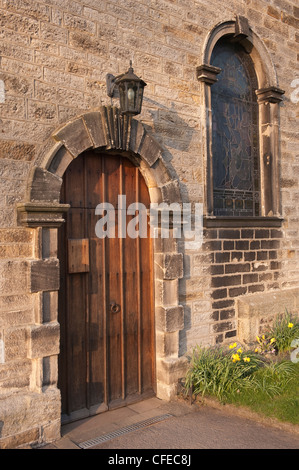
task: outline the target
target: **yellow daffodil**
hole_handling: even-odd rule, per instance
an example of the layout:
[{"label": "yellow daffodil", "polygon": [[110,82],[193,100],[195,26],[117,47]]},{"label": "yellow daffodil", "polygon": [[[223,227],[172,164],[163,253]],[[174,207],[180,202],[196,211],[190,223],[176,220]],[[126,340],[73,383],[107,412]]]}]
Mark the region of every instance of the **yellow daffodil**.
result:
[{"label": "yellow daffodil", "polygon": [[255,348],[255,351],[256,353],[260,351],[259,350],[258,348]]},{"label": "yellow daffodil", "polygon": [[249,357],[245,357],[243,358],[244,362],[250,362],[250,358]]},{"label": "yellow daffodil", "polygon": [[291,323],[288,323],[288,328],[293,328],[294,324],[293,326],[293,323],[289,322]]},{"label": "yellow daffodil", "polygon": [[242,353],[242,349],[240,347],[237,351],[237,353]]},{"label": "yellow daffodil", "polygon": [[240,361],[241,359],[239,355],[240,354],[235,353],[237,354],[233,354],[232,357],[233,362]]},{"label": "yellow daffodil", "polygon": [[271,338],[270,343],[271,345],[274,341],[275,343],[275,338]]},{"label": "yellow daffodil", "polygon": [[236,341],[235,343],[234,343],[230,345],[229,344],[229,349],[232,349],[236,347],[237,345]]}]

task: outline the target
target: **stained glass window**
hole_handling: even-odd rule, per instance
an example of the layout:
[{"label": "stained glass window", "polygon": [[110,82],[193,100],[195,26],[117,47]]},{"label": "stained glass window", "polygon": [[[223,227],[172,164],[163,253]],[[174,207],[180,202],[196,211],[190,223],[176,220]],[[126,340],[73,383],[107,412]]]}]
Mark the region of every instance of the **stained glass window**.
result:
[{"label": "stained glass window", "polygon": [[212,143],[214,215],[231,216],[254,216],[259,215],[259,178],[258,155],[258,106],[255,91],[258,87],[253,64],[250,57],[240,45],[220,40],[214,48],[210,64],[221,69],[218,80],[212,87]]}]

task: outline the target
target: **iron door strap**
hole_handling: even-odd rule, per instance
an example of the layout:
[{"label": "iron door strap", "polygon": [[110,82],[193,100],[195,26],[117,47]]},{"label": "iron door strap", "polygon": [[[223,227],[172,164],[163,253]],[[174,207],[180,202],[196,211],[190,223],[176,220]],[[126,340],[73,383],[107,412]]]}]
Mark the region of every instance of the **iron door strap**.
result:
[{"label": "iron door strap", "polygon": [[113,313],[118,313],[120,310],[120,305],[114,302],[111,302],[110,305],[110,312]]}]

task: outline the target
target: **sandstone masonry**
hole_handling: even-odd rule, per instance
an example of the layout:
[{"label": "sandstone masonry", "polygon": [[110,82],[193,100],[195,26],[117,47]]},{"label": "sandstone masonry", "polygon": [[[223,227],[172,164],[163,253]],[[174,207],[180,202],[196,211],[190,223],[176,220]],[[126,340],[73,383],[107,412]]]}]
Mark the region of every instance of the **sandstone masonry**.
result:
[{"label": "sandstone masonry", "polygon": [[[156,376],[158,397],[170,399],[176,394],[178,381],[185,373],[187,362],[185,355],[197,344],[214,346],[237,340],[247,343],[285,307],[298,314],[299,265],[298,152],[298,109],[299,9],[292,0],[233,0],[227,4],[221,1],[143,0],[0,0],[0,356],[0,449],[42,445],[59,437],[61,422],[61,399],[58,385],[58,357],[60,350],[60,326],[58,322],[58,294],[60,287],[60,270],[57,252],[57,232],[69,207],[60,203],[60,190],[65,170],[75,157],[88,148],[134,156],[147,183],[152,202],[202,203],[204,208],[204,236],[202,246],[196,249],[187,248],[183,239],[156,239],[154,245],[155,279]],[[251,220],[218,220],[209,213],[209,91],[217,76],[209,62],[214,43],[226,32],[236,35],[238,41],[246,39],[246,46],[253,59],[259,79],[259,102],[261,147],[275,154],[277,172],[272,175],[274,210]],[[147,83],[141,115],[130,120],[120,117],[117,98],[111,101],[106,92],[106,74],[119,75],[128,69],[130,59],[136,73]],[[270,197],[265,189],[265,200]]]}]

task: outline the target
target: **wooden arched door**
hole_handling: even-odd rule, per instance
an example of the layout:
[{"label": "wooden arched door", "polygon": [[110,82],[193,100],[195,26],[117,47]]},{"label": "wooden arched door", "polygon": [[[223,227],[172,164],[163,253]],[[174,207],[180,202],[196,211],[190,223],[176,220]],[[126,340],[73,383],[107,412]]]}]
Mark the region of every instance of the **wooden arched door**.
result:
[{"label": "wooden arched door", "polygon": [[[135,202],[142,202],[148,209],[150,202],[147,186],[139,170],[125,157],[87,151],[72,162],[65,172],[60,201],[71,206],[59,236],[59,254],[61,270],[61,282],[59,296],[59,320],[61,327],[61,343],[59,361],[59,386],[62,396],[62,418],[69,421],[128,404],[154,394],[155,382],[153,283],[152,251],[148,225],[146,238],[118,237],[118,222],[119,218],[118,195],[126,195],[126,207]],[[95,212],[96,205],[108,201],[115,209],[115,237],[98,238],[95,232],[96,223],[101,218]],[[127,223],[137,215],[125,215]]]}]

